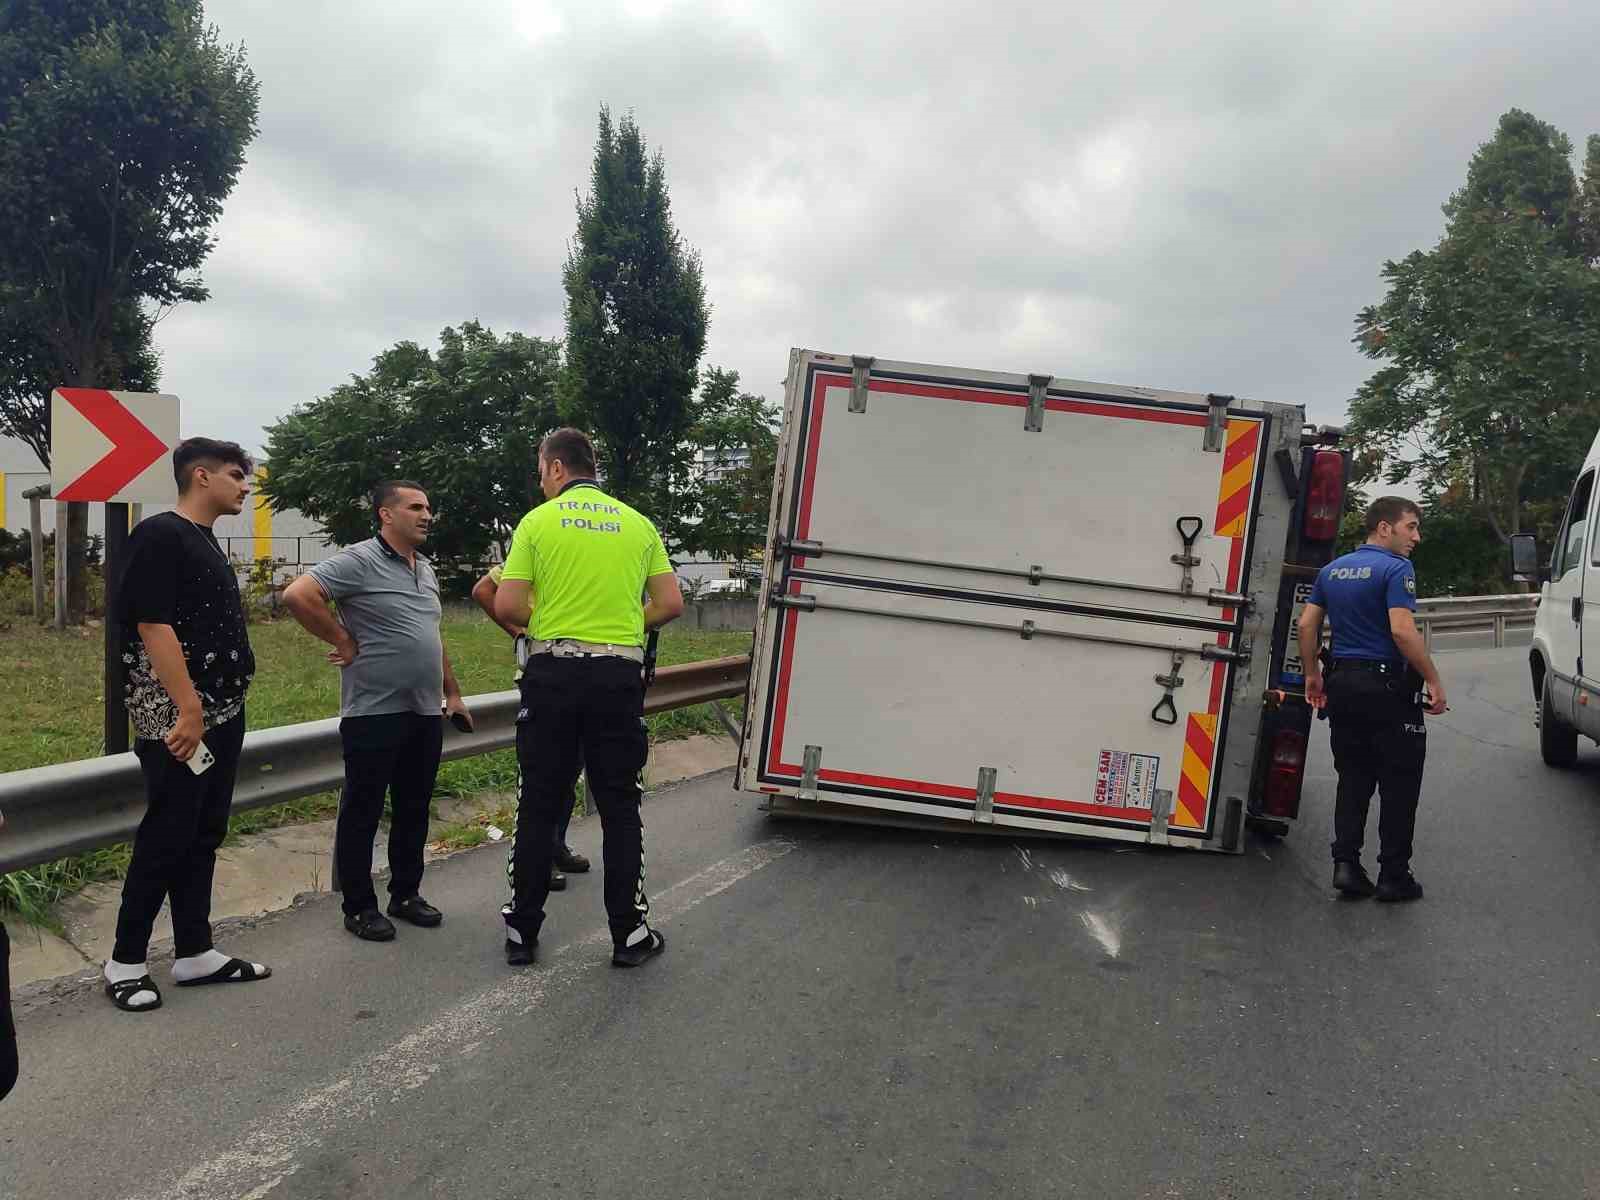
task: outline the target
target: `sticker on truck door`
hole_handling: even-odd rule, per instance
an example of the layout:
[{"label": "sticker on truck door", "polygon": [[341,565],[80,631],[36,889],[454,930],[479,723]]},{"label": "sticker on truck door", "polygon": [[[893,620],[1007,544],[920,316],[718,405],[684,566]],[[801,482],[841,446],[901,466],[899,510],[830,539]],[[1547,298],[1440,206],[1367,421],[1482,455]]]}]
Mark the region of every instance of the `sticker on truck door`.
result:
[{"label": "sticker on truck door", "polygon": [[1313,590],[1314,584],[1301,582],[1294,585],[1292,612],[1283,661],[1278,680],[1279,686],[1303,687],[1305,680],[1305,667],[1300,655],[1298,639],[1299,623]]},{"label": "sticker on truck door", "polygon": [[1100,750],[1093,803],[1102,806],[1149,810],[1152,806],[1159,766],[1158,756],[1118,751]]}]

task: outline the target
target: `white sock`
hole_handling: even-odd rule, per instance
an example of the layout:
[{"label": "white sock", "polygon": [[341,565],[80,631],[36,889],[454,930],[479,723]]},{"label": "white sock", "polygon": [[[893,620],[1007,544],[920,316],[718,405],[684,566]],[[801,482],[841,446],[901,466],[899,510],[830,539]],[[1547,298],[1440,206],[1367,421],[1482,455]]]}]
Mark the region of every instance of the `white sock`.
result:
[{"label": "white sock", "polygon": [[[205,977],[219,971],[230,961],[230,957],[214,948],[198,955],[175,959],[172,968],[172,973],[175,980],[182,982]],[[256,974],[262,974],[265,970],[262,964],[252,964]]]},{"label": "white sock", "polygon": [[[135,981],[148,974],[147,964],[125,964],[113,959],[107,959],[104,969],[104,977],[108,983],[117,983],[127,981]],[[126,1002],[132,1007],[141,1008],[155,1004],[159,998],[156,992],[144,989],[132,994]]]},{"label": "white sock", "polygon": [[172,973],[175,980],[182,981],[191,980],[212,974],[221,969],[229,961],[229,957],[212,948],[202,954],[174,959]]},{"label": "white sock", "polygon": [[647,923],[643,923],[631,933],[625,943],[625,946],[632,947],[640,943],[649,939],[651,932]]}]

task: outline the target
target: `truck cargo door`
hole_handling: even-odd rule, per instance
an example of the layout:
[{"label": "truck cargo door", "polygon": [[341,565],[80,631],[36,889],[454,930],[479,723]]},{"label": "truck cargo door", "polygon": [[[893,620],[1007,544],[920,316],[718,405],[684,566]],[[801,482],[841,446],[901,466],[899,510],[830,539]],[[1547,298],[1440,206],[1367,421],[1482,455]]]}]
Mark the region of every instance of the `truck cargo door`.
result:
[{"label": "truck cargo door", "polygon": [[789,417],[798,444],[783,484],[758,680],[754,779],[764,789],[912,813],[970,814],[973,820],[1022,828],[1095,829],[1151,841],[1212,837],[1217,820],[1215,778],[1236,671],[1250,649],[1240,644],[1268,419],[1216,399],[1090,393],[1034,383],[1026,388],[874,374],[811,363]]}]

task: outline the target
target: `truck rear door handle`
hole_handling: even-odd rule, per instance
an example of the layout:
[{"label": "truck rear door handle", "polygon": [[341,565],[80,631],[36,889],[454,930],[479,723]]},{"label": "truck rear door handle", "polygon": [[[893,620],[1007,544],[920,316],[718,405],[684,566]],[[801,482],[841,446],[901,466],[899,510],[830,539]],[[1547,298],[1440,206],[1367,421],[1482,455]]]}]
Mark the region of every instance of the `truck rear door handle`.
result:
[{"label": "truck rear door handle", "polygon": [[1582,618],[1583,602],[1581,597],[1576,596],[1572,598],[1571,607],[1572,618],[1574,622],[1580,622]]}]

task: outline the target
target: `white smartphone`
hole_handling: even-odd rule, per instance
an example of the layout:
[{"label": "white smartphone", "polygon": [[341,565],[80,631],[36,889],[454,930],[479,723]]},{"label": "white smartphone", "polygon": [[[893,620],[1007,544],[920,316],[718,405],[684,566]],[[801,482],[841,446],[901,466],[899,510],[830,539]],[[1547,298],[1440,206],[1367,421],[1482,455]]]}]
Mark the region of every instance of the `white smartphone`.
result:
[{"label": "white smartphone", "polygon": [[196,776],[201,775],[215,763],[215,757],[202,740],[192,755],[185,763]]}]

